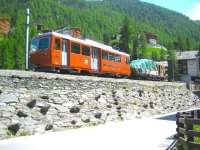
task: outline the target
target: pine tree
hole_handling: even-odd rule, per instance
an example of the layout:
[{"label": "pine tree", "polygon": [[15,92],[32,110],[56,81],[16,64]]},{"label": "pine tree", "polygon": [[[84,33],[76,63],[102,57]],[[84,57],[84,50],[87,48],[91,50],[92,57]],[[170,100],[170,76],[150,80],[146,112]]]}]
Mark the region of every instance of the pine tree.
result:
[{"label": "pine tree", "polygon": [[176,55],[176,51],[172,49],[169,49],[168,52],[168,80],[170,81],[174,81],[176,79],[177,71],[177,64]]},{"label": "pine tree", "polygon": [[189,38],[186,38],[186,48],[187,50],[191,50],[191,46]]},{"label": "pine tree", "polygon": [[124,20],[124,23],[121,29],[120,34],[121,35],[119,44],[120,48],[121,49],[126,52],[129,53],[130,53],[130,49],[131,49],[130,45],[132,41],[133,30],[132,25],[130,18],[129,18],[126,16]]},{"label": "pine tree", "polygon": [[104,33],[103,35],[103,39],[104,43],[105,44],[109,45],[110,41],[110,37],[108,33]]},{"label": "pine tree", "polygon": [[4,56],[3,58],[4,49],[2,48],[3,46],[2,47],[3,41],[3,37],[0,37],[0,69],[3,68],[3,60]]},{"label": "pine tree", "polygon": [[198,55],[200,58],[200,45],[199,43],[197,50],[198,48]]},{"label": "pine tree", "polygon": [[162,49],[161,48],[160,56],[160,60],[163,61],[166,59],[166,50]]},{"label": "pine tree", "polygon": [[25,12],[21,11],[23,12],[19,11],[18,18],[16,25],[16,29],[13,34],[13,37],[17,39],[14,39],[13,42],[13,51],[15,58],[14,57],[15,62],[14,62],[16,70],[17,69],[24,69],[25,65],[24,63],[25,53],[24,49],[25,45],[25,39],[24,34],[25,28],[24,23],[25,25],[25,19],[24,21],[25,15],[23,14],[24,15],[20,15]]},{"label": "pine tree", "polygon": [[139,44],[138,39],[139,38],[135,37],[133,39],[133,47],[131,53],[131,55],[134,60],[138,59],[139,55],[138,57],[139,54],[138,53],[138,48]]},{"label": "pine tree", "polygon": [[12,43],[12,39],[10,39],[7,37],[5,37],[1,42],[0,46],[1,52],[2,53],[1,56],[1,62],[0,62],[2,66],[2,68],[11,69],[15,68],[14,67],[13,56],[12,49],[13,51],[13,45],[10,43]]},{"label": "pine tree", "polygon": [[139,41],[139,58],[145,58],[145,54],[147,47],[147,40],[145,35],[144,34],[140,34]]},{"label": "pine tree", "polygon": [[178,48],[177,46],[178,50],[183,51],[185,50],[185,44],[182,37],[179,35],[177,39]]}]

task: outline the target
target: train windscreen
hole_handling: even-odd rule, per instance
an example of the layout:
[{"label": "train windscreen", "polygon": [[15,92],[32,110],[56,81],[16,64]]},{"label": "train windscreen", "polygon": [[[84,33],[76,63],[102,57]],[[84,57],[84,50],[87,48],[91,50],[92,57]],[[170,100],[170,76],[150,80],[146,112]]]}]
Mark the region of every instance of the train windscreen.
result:
[{"label": "train windscreen", "polygon": [[41,50],[45,50],[49,48],[50,44],[50,38],[49,37],[45,37],[43,38],[34,38],[31,43],[31,50],[29,51],[34,52]]}]

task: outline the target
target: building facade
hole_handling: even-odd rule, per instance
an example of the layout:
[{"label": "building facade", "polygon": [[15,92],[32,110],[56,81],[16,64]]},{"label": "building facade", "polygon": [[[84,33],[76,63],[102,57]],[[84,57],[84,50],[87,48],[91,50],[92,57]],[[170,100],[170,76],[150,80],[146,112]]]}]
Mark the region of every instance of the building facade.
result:
[{"label": "building facade", "polygon": [[146,39],[149,44],[156,45],[158,40],[157,34],[156,36],[155,34],[148,32],[144,32],[144,34],[146,37]]},{"label": "building facade", "polygon": [[176,54],[178,66],[178,71],[179,77],[181,81],[187,81],[185,82],[195,81],[199,79],[200,79],[200,61],[199,52],[197,51],[185,51],[183,52],[177,52]]}]

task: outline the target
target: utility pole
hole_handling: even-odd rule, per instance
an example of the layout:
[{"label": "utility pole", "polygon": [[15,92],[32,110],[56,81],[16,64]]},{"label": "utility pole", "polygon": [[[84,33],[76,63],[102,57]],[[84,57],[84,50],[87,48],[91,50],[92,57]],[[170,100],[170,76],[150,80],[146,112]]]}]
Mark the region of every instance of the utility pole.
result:
[{"label": "utility pole", "polygon": [[26,7],[27,5],[26,10],[26,42],[25,57],[25,69],[28,70],[29,66],[29,30],[30,16],[30,11],[29,6],[27,1],[27,3]]}]

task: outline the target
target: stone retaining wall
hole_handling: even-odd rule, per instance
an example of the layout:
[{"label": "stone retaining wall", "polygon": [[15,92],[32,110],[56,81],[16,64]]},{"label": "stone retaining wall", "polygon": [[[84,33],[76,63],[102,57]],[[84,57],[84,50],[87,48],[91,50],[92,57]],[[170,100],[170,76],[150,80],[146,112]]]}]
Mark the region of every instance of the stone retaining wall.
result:
[{"label": "stone retaining wall", "polygon": [[59,75],[55,74],[39,73],[16,71],[10,71],[0,70],[0,139],[10,138],[9,137],[44,133],[46,132],[57,131],[87,126],[91,126],[104,123],[108,121],[116,121],[136,118],[149,117],[153,116],[190,108],[200,106],[199,99],[188,90],[186,88],[186,84],[180,83],[137,81],[121,79],[116,79],[102,78],[87,76]]}]

